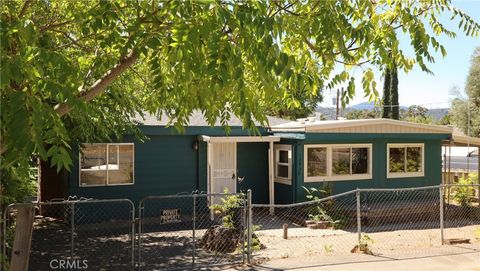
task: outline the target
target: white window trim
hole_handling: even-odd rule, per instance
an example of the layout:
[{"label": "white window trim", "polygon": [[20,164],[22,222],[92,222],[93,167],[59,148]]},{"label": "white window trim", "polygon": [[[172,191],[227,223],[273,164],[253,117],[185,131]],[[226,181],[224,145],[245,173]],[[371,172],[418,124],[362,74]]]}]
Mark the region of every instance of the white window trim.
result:
[{"label": "white window trim", "polygon": [[[135,147],[134,143],[83,143],[86,145],[105,145],[107,146],[106,155],[106,161],[107,159],[106,167],[106,183],[104,184],[96,184],[90,185],[86,184],[82,184],[81,179],[81,171],[82,173],[81,162],[82,153],[80,150],[79,155],[79,169],[78,173],[79,173],[78,177],[79,187],[93,187],[116,186],[123,186],[134,185],[135,181]],[[108,173],[109,175],[108,164],[108,157],[109,159],[108,146],[110,146],[111,145],[119,146],[122,145],[131,145],[132,147],[132,182],[130,183],[118,184],[109,184],[108,182],[109,178]],[[119,166],[119,148],[117,148],[117,163]],[[90,170],[85,170],[88,171]]]},{"label": "white window trim", "polygon": [[[372,152],[372,144],[309,144],[304,146],[304,183],[314,182],[337,181],[360,180],[372,180],[372,163],[373,159]],[[341,175],[333,175],[332,168],[332,148],[368,148],[368,174]],[[308,148],[326,148],[327,153],[326,162],[327,176],[319,176],[309,177],[307,176],[308,164]]]},{"label": "white window trim", "polygon": [[[274,152],[275,156],[274,165],[274,181],[278,183],[289,185],[292,185],[292,157],[293,159],[292,147],[291,145],[283,144],[274,144]],[[288,166],[288,178],[278,176],[278,169],[277,165],[281,165]],[[289,152],[289,156],[288,163],[283,163],[279,162],[279,151],[287,151]]]},{"label": "white window trim", "polygon": [[[387,165],[386,169],[387,175],[387,179],[398,178],[420,177],[424,177],[425,175],[424,171],[425,163],[425,151],[424,144],[422,143],[396,143],[394,144],[387,144]],[[406,148],[409,147],[420,147],[421,149],[421,171],[419,172],[397,172],[393,173],[389,172],[390,166],[390,148]],[[406,151],[404,155],[407,155]]]}]

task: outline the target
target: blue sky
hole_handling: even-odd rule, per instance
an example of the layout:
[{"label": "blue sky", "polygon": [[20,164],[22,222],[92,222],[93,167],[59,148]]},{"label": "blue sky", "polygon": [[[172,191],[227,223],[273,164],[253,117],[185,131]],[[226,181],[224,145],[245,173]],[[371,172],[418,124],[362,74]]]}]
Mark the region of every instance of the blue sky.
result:
[{"label": "blue sky", "polygon": [[[455,31],[457,35],[456,39],[451,39],[445,36],[438,37],[437,40],[446,47],[447,55],[444,59],[439,53],[435,55],[435,63],[427,65],[434,73],[434,75],[427,74],[417,67],[406,75],[403,71],[399,74],[399,103],[406,106],[414,104],[422,105],[429,108],[442,108],[449,107],[450,90],[453,86],[457,86],[463,91],[468,73],[471,55],[475,47],[480,46],[480,37],[475,38],[467,37],[458,28],[458,20],[450,21],[450,15],[446,14],[441,17],[441,21],[447,29]],[[475,20],[480,21],[480,0],[462,0],[460,1],[453,1],[453,5],[468,13]],[[357,94],[353,101],[351,101],[350,105],[368,101],[368,99],[363,97],[363,92],[361,88],[361,84],[357,84]],[[325,106],[332,107],[332,99],[335,95],[332,93],[324,93],[324,102],[320,105]],[[381,74],[377,74],[377,86],[380,92],[383,85]],[[405,48],[409,46],[409,40],[406,38],[401,38],[401,46]]]}]

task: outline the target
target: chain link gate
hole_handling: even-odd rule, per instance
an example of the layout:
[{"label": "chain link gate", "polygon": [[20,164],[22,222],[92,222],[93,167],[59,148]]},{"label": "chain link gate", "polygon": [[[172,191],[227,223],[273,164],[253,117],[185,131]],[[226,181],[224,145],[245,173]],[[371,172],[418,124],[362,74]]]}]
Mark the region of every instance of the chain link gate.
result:
[{"label": "chain link gate", "polygon": [[2,247],[3,259],[2,266],[8,268],[9,264],[8,259],[16,252],[12,251],[13,237],[13,232],[17,223],[16,218],[21,208],[34,208],[34,215],[30,255],[29,260],[29,270],[36,271],[58,269],[76,269],[101,268],[105,270],[131,270],[134,265],[134,246],[135,234],[134,229],[135,207],[129,199],[115,199],[113,200],[83,200],[51,202],[11,204],[7,207],[3,216],[4,223],[3,228],[4,237]]},{"label": "chain link gate", "polygon": [[245,194],[238,193],[236,194],[202,194],[159,196],[152,196],[142,199],[139,204],[138,262],[140,270],[183,270],[244,263],[247,231],[247,203]]}]

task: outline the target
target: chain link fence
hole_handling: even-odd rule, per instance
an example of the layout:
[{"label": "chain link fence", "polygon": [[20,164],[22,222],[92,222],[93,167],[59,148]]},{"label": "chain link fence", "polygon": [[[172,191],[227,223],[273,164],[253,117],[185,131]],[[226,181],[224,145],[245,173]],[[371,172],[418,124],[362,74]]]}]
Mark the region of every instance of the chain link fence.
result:
[{"label": "chain link fence", "polygon": [[479,185],[451,185],[414,188],[382,189],[359,189],[341,194],[306,202],[286,205],[264,205],[252,204],[250,209],[252,218],[252,263],[271,268],[290,268],[367,261],[376,261],[388,259],[401,259],[467,252],[480,252],[480,226]]},{"label": "chain link fence", "polygon": [[244,263],[245,238],[246,234],[246,198],[244,194],[193,194],[191,195],[163,196],[146,197],[140,203],[138,254],[140,270],[182,270]]},{"label": "chain link fence", "polygon": [[254,233],[252,251],[254,263],[259,263],[274,259],[296,259],[306,256],[320,257],[336,254],[348,254],[357,242],[356,203],[355,191],[348,193],[312,201],[287,205],[276,205],[273,209],[268,205],[262,205],[252,204],[252,227]]},{"label": "chain link fence", "polygon": [[2,266],[8,269],[9,261],[13,253],[19,253],[13,250],[13,238],[17,220],[17,215],[22,208],[34,208],[33,228],[29,261],[29,270],[49,270],[61,268],[74,269],[83,269],[100,267],[104,270],[132,270],[134,262],[134,225],[135,209],[133,203],[125,198],[117,200],[93,200],[14,204],[7,207],[4,213],[4,222],[3,226],[4,238],[2,246],[3,260]]},{"label": "chain link fence", "polygon": [[4,213],[3,238],[1,253],[5,255],[2,267],[8,267],[8,260],[12,255],[13,234],[21,208],[35,208],[29,270],[50,270],[59,266],[61,262],[79,265],[87,264],[90,270],[183,270],[231,266],[246,263],[273,268],[291,268],[388,259],[400,259],[467,252],[480,252],[480,185],[446,185],[415,188],[383,189],[359,189],[328,197],[317,197],[310,201],[285,205],[252,204],[250,191],[245,194],[197,194],[147,197],[140,201],[137,214],[134,205],[130,200],[82,200],[10,205]]}]

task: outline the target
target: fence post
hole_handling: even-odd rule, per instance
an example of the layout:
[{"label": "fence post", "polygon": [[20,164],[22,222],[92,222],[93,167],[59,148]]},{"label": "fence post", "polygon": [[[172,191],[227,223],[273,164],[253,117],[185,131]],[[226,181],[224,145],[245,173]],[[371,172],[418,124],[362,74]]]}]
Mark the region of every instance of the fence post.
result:
[{"label": "fence post", "polygon": [[251,251],[252,239],[253,229],[252,216],[253,209],[252,211],[252,199],[251,192],[250,188],[247,192],[247,196],[248,214],[248,220],[247,239],[247,263],[250,264],[251,264],[251,256],[252,249]]},{"label": "fence post", "polygon": [[136,223],[135,212],[135,204],[134,206],[133,202],[129,201],[131,209],[131,246],[132,250],[131,253],[132,267],[134,270],[135,266],[135,241],[136,237],[135,230]]},{"label": "fence post", "polygon": [[247,215],[247,207],[248,209],[247,203],[247,199],[245,196],[246,196],[245,194],[243,200],[242,221],[242,241],[241,239],[242,245],[242,264],[245,264],[245,235],[247,234],[246,229],[247,228],[248,228],[246,213]]},{"label": "fence post", "polygon": [[193,244],[192,263],[192,270],[195,270],[195,266],[196,248],[196,241],[195,237],[196,223],[196,208],[197,194],[193,194],[193,212],[192,217],[193,229],[192,236],[193,240]]},{"label": "fence post", "polygon": [[21,206],[17,207],[18,214],[17,214],[15,227],[14,240],[10,262],[12,271],[21,271],[28,270],[30,252],[32,240],[33,227],[34,221],[35,210],[33,205],[29,205],[27,206]]},{"label": "fence post", "polygon": [[143,199],[139,201],[138,220],[138,238],[138,260],[137,264],[138,270],[141,270],[141,266],[142,264],[141,260],[142,240],[143,224],[144,206],[144,199]]},{"label": "fence post", "polygon": [[75,225],[75,204],[73,201],[71,204],[71,259],[73,259],[74,255],[74,243]]},{"label": "fence post", "polygon": [[360,199],[361,192],[360,192],[357,187],[356,196],[356,209],[357,225],[358,243],[360,249],[361,239],[361,224]]},{"label": "fence post", "polygon": [[441,240],[441,245],[445,244],[444,243],[444,205],[443,188],[442,190],[443,186],[441,184],[439,187],[440,204],[439,202],[440,214],[440,222]]}]

